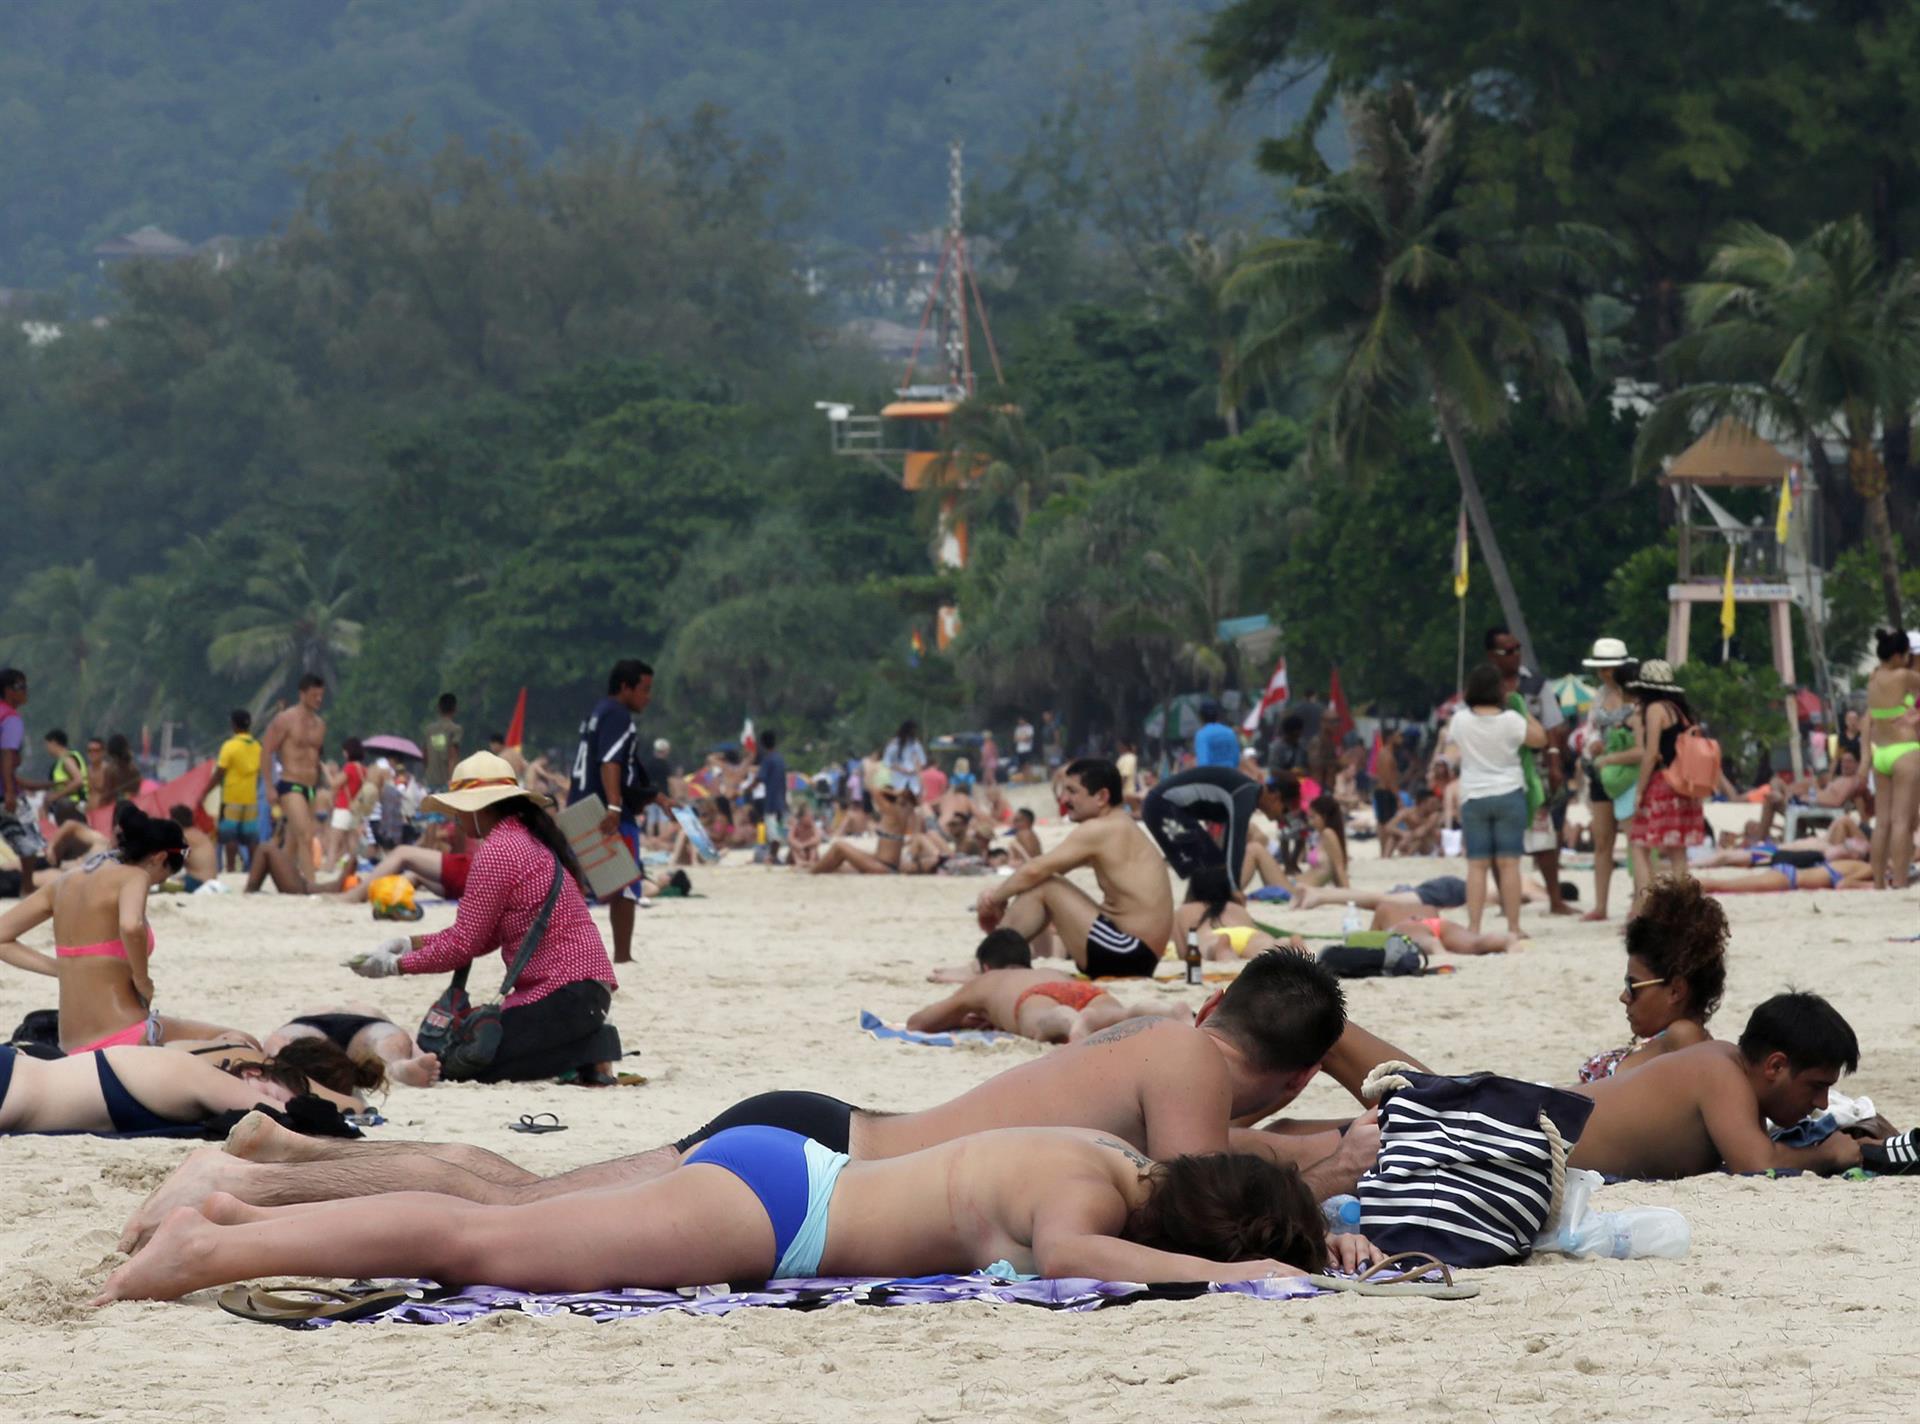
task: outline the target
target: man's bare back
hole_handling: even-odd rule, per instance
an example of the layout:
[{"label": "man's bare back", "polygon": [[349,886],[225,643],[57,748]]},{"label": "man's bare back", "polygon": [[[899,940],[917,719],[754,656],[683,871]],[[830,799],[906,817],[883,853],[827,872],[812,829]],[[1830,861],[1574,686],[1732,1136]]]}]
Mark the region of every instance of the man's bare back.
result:
[{"label": "man's bare back", "polygon": [[849,1146],[854,1159],[896,1156],[975,1132],[1018,1126],[1075,1126],[1107,1132],[1154,1157],[1225,1150],[1233,1097],[1231,1077],[1219,1047],[1205,1030],[1161,1019],[1131,1019],[1089,1039],[1001,1073],[956,1099],[918,1112],[896,1115],[855,1112]]},{"label": "man's bare back", "polygon": [[1594,1100],[1595,1110],[1569,1158],[1569,1165],[1627,1178],[1678,1178],[1727,1169],[1740,1172],[1773,1169],[1837,1170],[1858,1163],[1858,1146],[1842,1133],[1812,1148],[1785,1148],[1773,1143],[1766,1132],[1762,1110],[1743,1058],[1732,1043],[1709,1041],[1657,1057],[1622,1074],[1571,1089]]}]

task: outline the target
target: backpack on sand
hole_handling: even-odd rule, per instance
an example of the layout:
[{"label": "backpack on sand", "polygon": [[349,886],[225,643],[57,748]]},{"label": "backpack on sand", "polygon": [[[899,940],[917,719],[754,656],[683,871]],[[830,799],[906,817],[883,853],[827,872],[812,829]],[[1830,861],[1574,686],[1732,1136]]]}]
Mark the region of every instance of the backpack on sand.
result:
[{"label": "backpack on sand", "polygon": [[1705,800],[1715,792],[1721,778],[1721,747],[1695,725],[1683,728],[1676,737],[1673,760],[1663,772],[1669,785],[1680,796],[1695,800]]}]

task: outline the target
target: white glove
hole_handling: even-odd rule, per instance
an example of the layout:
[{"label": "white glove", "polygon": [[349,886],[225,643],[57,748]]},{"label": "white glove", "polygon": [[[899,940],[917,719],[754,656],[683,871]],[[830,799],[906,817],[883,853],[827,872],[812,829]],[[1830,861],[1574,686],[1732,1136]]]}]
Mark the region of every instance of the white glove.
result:
[{"label": "white glove", "polygon": [[411,943],[408,937],[398,936],[384,941],[374,949],[351,957],[344,964],[361,977],[378,978],[400,974],[400,958],[410,950]]}]

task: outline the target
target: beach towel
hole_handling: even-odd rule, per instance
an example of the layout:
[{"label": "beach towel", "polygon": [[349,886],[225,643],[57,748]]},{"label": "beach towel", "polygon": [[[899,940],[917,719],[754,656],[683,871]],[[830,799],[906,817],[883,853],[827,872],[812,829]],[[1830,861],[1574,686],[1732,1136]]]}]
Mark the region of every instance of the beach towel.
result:
[{"label": "beach towel", "polygon": [[[1034,1306],[1048,1310],[1085,1312],[1150,1300],[1187,1300],[1215,1294],[1271,1301],[1305,1299],[1324,1292],[1301,1277],[1234,1283],[1199,1283],[1155,1286],[1074,1278],[1039,1279],[979,1272],[963,1276],[939,1275],[916,1278],[794,1278],[739,1291],[723,1284],[668,1292],[630,1288],[596,1293],[543,1294],[476,1285],[450,1292],[423,1281],[399,1283],[420,1294],[354,1322],[385,1321],[413,1324],[463,1324],[497,1313],[517,1313],[539,1317],[572,1315],[602,1322],[674,1313],[723,1316],[747,1308],[817,1309],[842,1303],[877,1306],[926,1305],[965,1301]],[[310,1330],[334,1321],[276,1322]]]},{"label": "beach towel", "polygon": [[978,1045],[1019,1039],[1019,1035],[998,1030],[958,1030],[936,1033],[913,1031],[899,1025],[890,1024],[871,1012],[862,1010],[859,1017],[859,1027],[871,1037],[881,1040],[893,1040],[927,1046],[950,1048],[965,1044]]},{"label": "beach towel", "polygon": [[1488,1074],[1446,1078],[1391,1063],[1375,1068],[1363,1086],[1362,1097],[1379,1101],[1381,1141],[1377,1164],[1362,1177],[1355,1191],[1363,1207],[1359,1228],[1384,1253],[1427,1252],[1454,1267],[1480,1267],[1523,1261],[1546,1224],[1556,1216],[1565,1175],[1565,1159],[1595,1108],[1591,1099],[1574,1093]]},{"label": "beach towel", "polygon": [[672,815],[686,835],[689,842],[704,863],[713,863],[721,859],[721,853],[714,845],[706,830],[692,810],[684,806],[673,807]]}]

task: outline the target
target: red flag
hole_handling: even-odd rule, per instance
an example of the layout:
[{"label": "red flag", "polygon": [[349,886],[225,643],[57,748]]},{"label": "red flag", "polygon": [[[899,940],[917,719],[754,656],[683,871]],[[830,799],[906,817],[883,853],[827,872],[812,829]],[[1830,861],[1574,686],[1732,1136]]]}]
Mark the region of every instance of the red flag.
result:
[{"label": "red flag", "polygon": [[1332,671],[1329,690],[1329,706],[1327,715],[1331,718],[1336,740],[1342,739],[1356,727],[1342,686],[1337,665]]},{"label": "red flag", "polygon": [[505,744],[510,749],[518,750],[523,746],[527,691],[524,685],[519,691],[514,710],[505,737]]},{"label": "red flag", "polygon": [[1243,721],[1242,730],[1249,733],[1256,731],[1266,712],[1272,707],[1286,702],[1289,698],[1288,679],[1284,657],[1280,657],[1261,698],[1257,705],[1251,709]]}]

